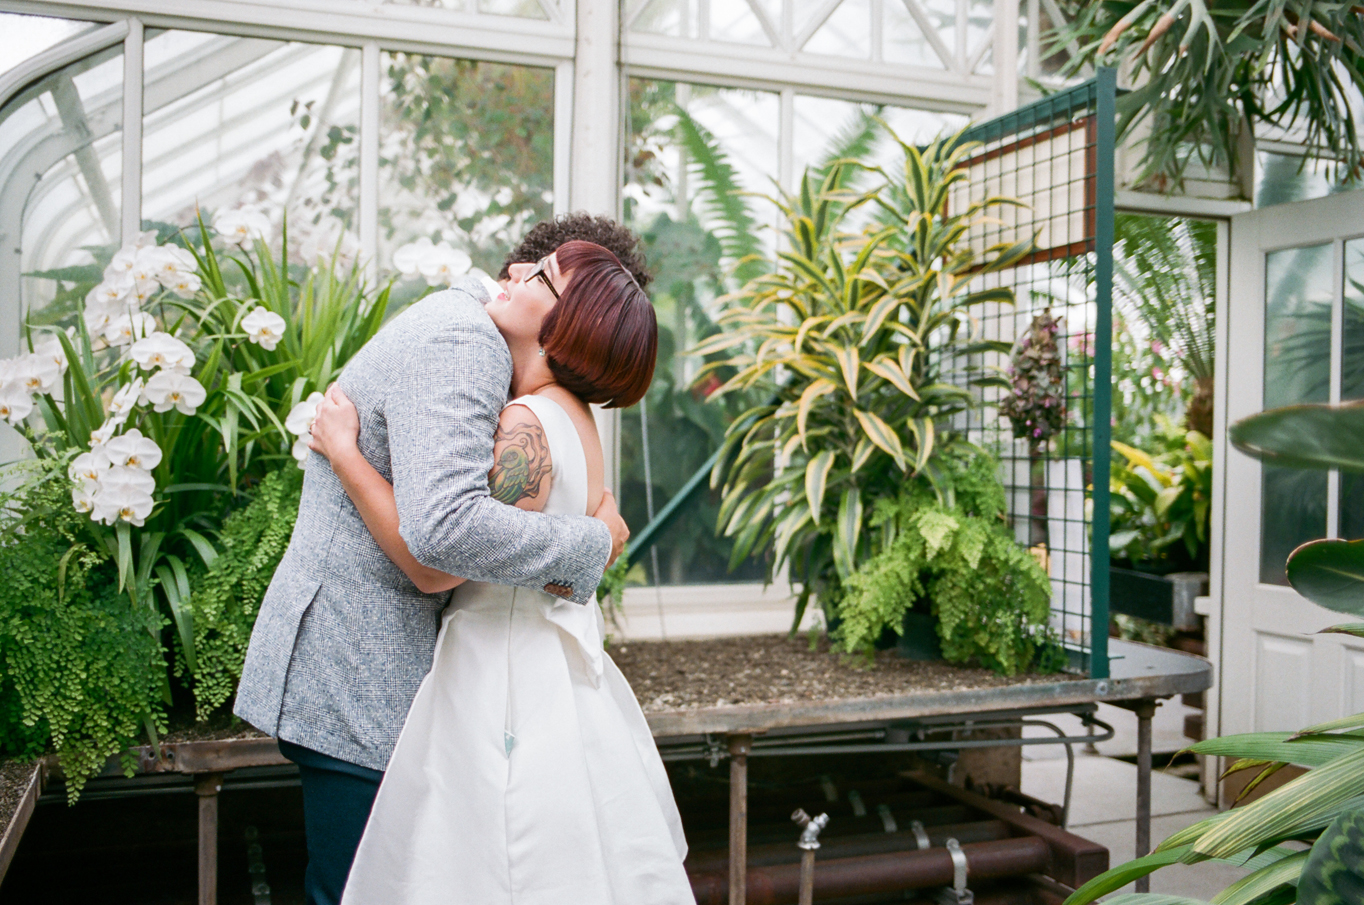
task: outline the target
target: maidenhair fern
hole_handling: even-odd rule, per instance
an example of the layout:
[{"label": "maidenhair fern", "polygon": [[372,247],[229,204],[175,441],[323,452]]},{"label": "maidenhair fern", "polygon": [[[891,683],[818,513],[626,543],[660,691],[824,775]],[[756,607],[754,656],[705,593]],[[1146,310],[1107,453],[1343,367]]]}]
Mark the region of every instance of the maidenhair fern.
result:
[{"label": "maidenhair fern", "polygon": [[[262,598],[290,540],[297,513],[302,483],[302,472],[291,464],[264,477],[250,503],[228,516],[218,536],[219,555],[208,570],[202,568],[192,576],[190,607],[194,623],[195,664],[192,674],[197,720],[205,720],[234,695],[253,628]],[[182,675],[188,672],[182,650],[177,662],[177,672]]]},{"label": "maidenhair fern", "polygon": [[25,464],[20,488],[0,499],[0,573],[6,577],[0,585],[0,750],[11,756],[33,757],[53,749],[61,761],[70,800],[74,802],[87,780],[104,768],[109,757],[165,731],[164,700],[168,693],[160,634],[165,622],[148,599],[136,600],[118,589],[117,568],[108,552],[89,544],[89,518],[73,510],[64,456]]},{"label": "maidenhair fern", "polygon": [[944,466],[934,482],[911,481],[897,497],[879,499],[870,523],[882,540],[881,549],[844,582],[837,606],[837,640],[846,651],[868,653],[887,629],[902,633],[902,617],[912,608],[929,608],[936,617],[944,657],[951,662],[971,662],[1010,675],[1031,669],[1050,671],[1064,666],[1064,655],[1049,629],[1050,591],[1048,578],[1038,563],[1016,543],[1005,521],[1004,496],[992,458],[976,450],[972,456],[944,456]]}]

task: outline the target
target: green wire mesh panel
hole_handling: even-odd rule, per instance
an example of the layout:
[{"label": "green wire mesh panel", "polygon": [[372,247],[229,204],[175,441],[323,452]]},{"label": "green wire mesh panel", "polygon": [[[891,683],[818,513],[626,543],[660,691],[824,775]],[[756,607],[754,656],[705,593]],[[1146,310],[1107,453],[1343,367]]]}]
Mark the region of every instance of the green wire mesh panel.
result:
[{"label": "green wire mesh panel", "polygon": [[1012,347],[1013,352],[983,352],[979,363],[999,367],[1012,386],[980,388],[984,407],[964,414],[956,427],[999,457],[1016,539],[1044,562],[1052,582],[1052,624],[1071,655],[1072,667],[1096,677],[1107,677],[1111,294],[1113,214],[1114,73],[1102,70],[1095,79],[970,129],[966,138],[983,143],[967,159],[969,179],[951,198],[953,207],[990,196],[1016,197],[1024,204],[1000,208],[968,237],[975,250],[1035,237],[1036,249],[1019,267],[978,277],[987,286],[1007,286],[1015,291],[1016,305],[990,304],[977,309],[975,327],[984,338]]}]

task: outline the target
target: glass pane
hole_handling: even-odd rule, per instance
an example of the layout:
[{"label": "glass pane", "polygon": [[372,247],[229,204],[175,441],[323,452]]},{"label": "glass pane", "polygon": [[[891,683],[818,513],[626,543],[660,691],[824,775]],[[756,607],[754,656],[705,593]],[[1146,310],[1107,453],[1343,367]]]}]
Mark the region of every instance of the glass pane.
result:
[{"label": "glass pane", "polygon": [[[896,143],[874,119],[879,117],[904,141],[916,144],[926,144],[942,133],[954,130],[966,122],[966,116],[907,108],[855,103],[826,98],[798,95],[794,98],[793,158],[795,175],[799,176],[807,166],[821,167],[829,161],[843,157],[855,157],[872,165],[899,165],[903,159]],[[858,178],[859,184],[868,183],[865,174]]]},{"label": "glass pane", "polygon": [[968,7],[967,30],[967,51],[969,59],[975,59],[984,50],[973,71],[982,74],[992,74],[994,70],[992,53],[993,49],[990,45],[990,30],[993,19],[993,0],[970,0]]},{"label": "glass pane", "polygon": [[[1264,385],[1264,409],[1299,403],[1328,401],[1330,389],[1332,262],[1330,243],[1266,253]],[[1287,584],[1283,568],[1289,553],[1301,543],[1326,535],[1326,474],[1322,472],[1265,466],[1263,470],[1261,532],[1260,581],[1273,584]]]},{"label": "glass pane", "polygon": [[1260,151],[1257,155],[1257,164],[1255,172],[1255,207],[1260,208],[1297,201],[1323,197],[1345,191],[1358,189],[1358,183],[1345,183],[1329,162],[1309,160],[1299,156]]},{"label": "glass pane", "polygon": [[632,30],[689,38],[695,38],[698,32],[697,21],[697,10],[698,4],[709,0],[651,0],[631,23]]},{"label": "glass pane", "polygon": [[469,4],[464,0],[384,0],[384,2],[402,5],[413,5],[424,6],[454,10],[466,10]]},{"label": "glass pane", "polygon": [[[1354,239],[1344,243],[1344,264],[1341,396],[1342,401],[1354,401],[1364,399],[1364,239]],[[1340,478],[1339,522],[1338,536],[1349,539],[1364,539],[1364,475],[1342,471]]]},{"label": "glass pane", "polygon": [[[4,297],[2,355],[16,353],[20,312],[36,313],[51,306],[51,310],[34,318],[55,317],[78,304],[86,289],[99,278],[92,265],[104,266],[100,256],[112,253],[120,230],[121,122],[123,57],[121,44],[67,66],[25,88],[0,109],[0,184],[8,192],[0,201],[0,236],[8,237],[0,259],[0,297]],[[58,280],[50,272],[71,267]]]},{"label": "glass pane", "polygon": [[302,250],[311,238],[339,237],[341,229],[356,231],[359,97],[359,50],[331,46],[293,43],[169,30],[148,39],[145,60],[147,108],[143,146],[143,219],[189,227],[200,214],[208,223],[219,210],[251,208],[267,214],[277,237],[287,213],[291,249]]},{"label": "glass pane", "polygon": [[736,43],[764,46],[771,46],[771,42],[756,15],[744,0],[711,0],[710,13],[710,37],[715,40]]},{"label": "glass pane", "polygon": [[73,36],[97,26],[93,23],[85,21],[6,13],[0,13],[0,33],[6,37],[0,43],[0,74],[7,72],[27,60]]},{"label": "glass pane", "polygon": [[870,59],[870,19],[871,13],[869,0],[845,0],[802,48],[808,52],[863,59]]},{"label": "glass pane", "polygon": [[[554,73],[548,69],[402,53],[385,53],[383,59],[380,153],[379,260],[382,271],[391,269],[394,250],[421,238],[468,254],[474,267],[496,276],[506,256],[533,224],[553,215]],[[424,280],[414,277],[399,284],[394,295],[396,304],[425,291]]]},{"label": "glass pane", "polygon": [[[777,170],[778,97],[773,93],[723,89],[642,79],[629,80],[630,128],[624,191],[626,223],[642,234],[655,279],[650,290],[659,318],[660,348],[654,382],[643,406],[623,412],[619,499],[626,519],[636,533],[648,522],[641,414],[648,410],[649,476],[657,513],[716,449],[731,418],[744,409],[743,399],[733,398],[728,408],[704,401],[709,387],[692,388],[692,380],[704,362],[680,353],[717,329],[712,320],[712,301],[733,285],[728,273],[745,241],[769,256],[772,207],[738,193],[745,191],[769,192]],[[764,572],[760,563],[750,562],[728,572],[730,541],[714,533],[719,496],[711,494],[691,505],[658,545],[660,582],[674,584],[759,580]],[[631,580],[653,581],[649,557]]]},{"label": "glass pane", "polygon": [[[925,36],[920,26],[902,2],[895,0],[884,5],[883,56],[886,62],[928,67],[938,69],[946,68],[944,61]],[[950,44],[948,48],[949,55],[953,50]]]},{"label": "glass pane", "polygon": [[493,14],[544,20],[548,18],[543,7],[537,0],[478,0],[479,11]]}]

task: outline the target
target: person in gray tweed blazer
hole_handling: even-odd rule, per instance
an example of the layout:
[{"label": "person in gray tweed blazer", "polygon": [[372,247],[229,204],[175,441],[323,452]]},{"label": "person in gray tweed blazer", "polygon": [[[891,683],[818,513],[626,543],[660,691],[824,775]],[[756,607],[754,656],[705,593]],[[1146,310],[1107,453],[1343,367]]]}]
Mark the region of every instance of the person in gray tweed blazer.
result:
[{"label": "person in gray tweed blazer", "polygon": [[[282,752],[301,766],[310,862],[306,882],[310,903],[337,902],[373,798],[416,691],[430,667],[441,615],[450,593],[424,594],[383,554],[325,458],[311,452],[292,539],[264,598],[249,646],[234,709],[236,715],[279,740]],[[507,506],[489,496],[488,478],[500,411],[507,400],[513,364],[505,343],[483,308],[488,295],[478,279],[468,279],[419,301],[386,324],[343,370],[338,385],[359,409],[359,446],[366,459],[393,484],[403,539],[417,560],[435,569],[474,580],[533,588],[588,605],[609,561],[619,553],[629,533],[609,495],[595,517],[551,516]]]}]

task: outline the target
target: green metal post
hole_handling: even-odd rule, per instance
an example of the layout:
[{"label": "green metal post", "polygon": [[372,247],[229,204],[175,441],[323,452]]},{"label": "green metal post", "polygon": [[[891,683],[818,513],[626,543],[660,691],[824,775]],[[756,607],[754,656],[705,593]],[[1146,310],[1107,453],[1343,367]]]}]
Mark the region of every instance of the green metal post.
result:
[{"label": "green metal post", "polygon": [[1096,264],[1095,279],[1097,312],[1094,333],[1094,359],[1092,448],[1091,597],[1090,646],[1091,650],[1090,675],[1095,678],[1108,678],[1109,571],[1112,348],[1112,299],[1115,181],[1116,69],[1101,66],[1095,77],[1096,156],[1095,239]]}]

